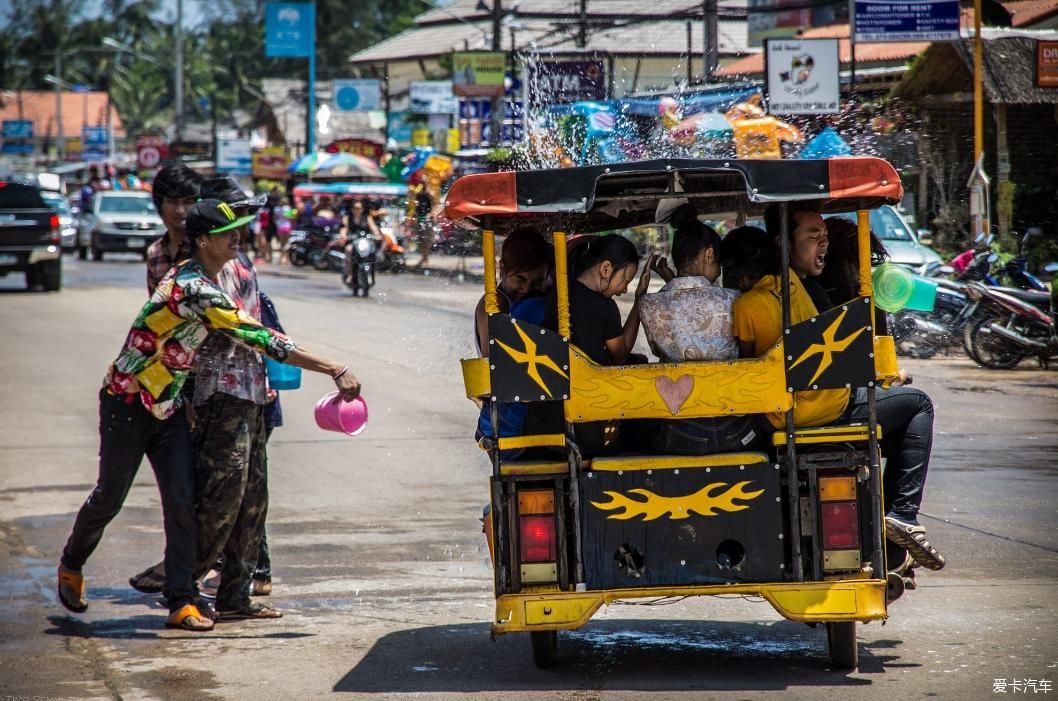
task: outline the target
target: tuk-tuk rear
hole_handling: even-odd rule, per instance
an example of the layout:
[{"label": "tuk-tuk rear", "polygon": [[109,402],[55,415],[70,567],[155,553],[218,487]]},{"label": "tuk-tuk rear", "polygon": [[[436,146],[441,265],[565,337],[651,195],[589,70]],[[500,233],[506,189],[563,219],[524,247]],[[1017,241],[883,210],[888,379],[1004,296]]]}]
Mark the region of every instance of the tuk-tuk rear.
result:
[{"label": "tuk-tuk rear", "polygon": [[[496,605],[492,634],[530,632],[535,663],[543,667],[556,662],[557,631],[581,628],[603,604],[706,595],[753,595],[765,599],[786,619],[826,625],[831,660],[840,669],[857,666],[856,623],[886,619],[888,601],[912,581],[886,564],[878,428],[873,393],[869,392],[867,422],[802,429],[793,427],[794,392],[886,385],[898,375],[893,341],[875,330],[866,212],[903,196],[899,178],[889,163],[872,157],[816,161],[651,161],[545,171],[472,175],[455,182],[444,205],[449,219],[482,226],[490,357],[462,360],[467,396],[487,401],[497,428],[499,403],[560,402],[566,430],[557,434],[483,438],[492,463],[489,529],[495,576]],[[603,367],[571,343],[565,232],[586,234],[652,223],[658,203],[675,197],[695,203],[702,217],[743,220],[759,216],[766,204],[813,200],[822,211],[858,211],[860,295],[797,325],[790,322],[787,231],[779,239],[783,265],[783,338],[761,358],[730,361],[695,361]],[[636,419],[702,418],[769,413],[786,413],[786,426],[768,438],[769,450],[688,456],[634,453],[586,459],[575,441],[575,424]],[[540,328],[498,312],[494,236],[523,226],[535,226],[550,236],[554,245],[558,330]],[[551,449],[550,458],[505,460],[505,452],[521,448]]]}]

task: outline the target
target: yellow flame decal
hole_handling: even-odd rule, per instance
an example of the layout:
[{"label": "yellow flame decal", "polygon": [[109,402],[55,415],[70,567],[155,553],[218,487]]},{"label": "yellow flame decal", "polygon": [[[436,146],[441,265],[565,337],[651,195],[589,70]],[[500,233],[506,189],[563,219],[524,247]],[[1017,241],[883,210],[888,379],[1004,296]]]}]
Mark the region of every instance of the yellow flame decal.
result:
[{"label": "yellow flame decal", "polygon": [[735,500],[752,500],[764,493],[763,489],[751,492],[743,490],[751,481],[743,481],[714,496],[709,493],[728,485],[724,483],[711,483],[692,495],[676,497],[664,497],[653,493],[645,489],[632,489],[628,493],[644,497],[645,501],[634,499],[617,492],[609,491],[603,493],[612,500],[608,502],[591,502],[593,506],[605,511],[623,509],[625,511],[608,515],[607,519],[627,520],[637,516],[644,516],[643,521],[651,521],[668,514],[670,520],[679,520],[688,518],[691,511],[706,517],[718,515],[714,509],[726,512],[736,512],[750,508],[745,504],[736,504]]},{"label": "yellow flame decal", "polygon": [[548,396],[553,398],[553,394],[541,377],[538,366],[542,366],[551,370],[564,378],[568,379],[567,374],[549,357],[545,355],[538,355],[536,351],[537,345],[520,326],[516,320],[511,320],[524,345],[524,351],[520,351],[505,344],[497,339],[496,344],[500,347],[518,364],[525,364],[527,374]]},{"label": "yellow flame decal", "polygon": [[843,352],[867,327],[862,327],[840,340],[836,340],[836,334],[847,312],[847,309],[842,311],[835,320],[822,334],[823,343],[814,343],[790,366],[791,370],[814,355],[821,354],[821,359],[817,370],[807,384],[812,384],[833,363],[833,354]]}]

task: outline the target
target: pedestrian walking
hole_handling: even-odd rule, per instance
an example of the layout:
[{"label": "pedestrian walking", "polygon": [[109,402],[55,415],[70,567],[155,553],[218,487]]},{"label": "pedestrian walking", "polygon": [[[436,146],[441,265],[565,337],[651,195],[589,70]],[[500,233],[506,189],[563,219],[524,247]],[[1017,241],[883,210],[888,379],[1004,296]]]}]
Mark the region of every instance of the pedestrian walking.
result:
[{"label": "pedestrian walking", "polygon": [[311,371],[330,374],[344,399],[358,397],[361,385],[348,367],[298,348],[288,337],[266,328],[238,310],[237,305],[216,283],[223,266],[237,254],[238,230],[250,217],[237,218],[230,206],[213,199],[195,204],[188,212],[185,229],[194,251],[191,259],[172,269],[162,280],[133,323],[120,354],[109,369],[100,396],[100,457],[98,482],[78,514],[58,568],[58,599],[69,611],[82,612],[89,608],[82,568],[100,542],[104,529],[119,512],[144,455],[152,462],[160,487],[166,531],[166,597],[171,611],[165,625],[192,631],[208,631],[214,626],[207,609],[195,596],[193,577],[197,534],[190,478],[192,455],[182,389],[200,346],[211,330],[220,329],[271,358]]}]

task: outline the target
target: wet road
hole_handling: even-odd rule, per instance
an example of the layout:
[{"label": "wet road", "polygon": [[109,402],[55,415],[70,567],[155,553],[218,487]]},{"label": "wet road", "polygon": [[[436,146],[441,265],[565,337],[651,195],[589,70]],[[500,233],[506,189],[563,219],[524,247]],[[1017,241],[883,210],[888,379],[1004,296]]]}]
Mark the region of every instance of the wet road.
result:
[{"label": "wet road", "polygon": [[471,312],[479,287],[426,277],[382,277],[374,298],[351,300],[331,275],[261,276],[291,335],[308,348],[348,361],[362,380],[371,412],[369,430],[354,439],[319,431],[312,422],[312,404],[332,386],[326,377],[306,375],[302,390],[283,394],[286,422],[270,443],[271,505],[268,524],[277,581],[271,602],[287,612],[281,621],[221,624],[209,635],[192,636],[163,628],[164,608],[126,586],[129,575],[160,558],[162,544],[159,502],[151,470],[143,468],[125,506],[86,569],[91,609],[81,616],[69,614],[54,599],[54,567],[75,513],[96,478],[98,384],[143,299],[143,263],[130,258],[94,264],[67,259],[66,288],[59,294],[22,293],[20,277],[0,279],[0,393],[0,695],[114,699],[428,698],[433,699],[725,699],[846,697],[851,699],[994,698],[995,679],[1058,681],[1058,374],[1026,366],[1011,372],[979,370],[961,357],[907,363],[919,385],[933,396],[939,415],[923,520],[950,563],[943,572],[919,574],[920,588],[892,606],[889,622],[859,627],[861,668],[851,675],[827,670],[825,632],[783,620],[767,604],[734,599],[699,599],[663,607],[612,606],[580,631],[560,636],[564,666],[544,672],[533,669],[525,636],[508,636],[490,643],[491,577],[477,519],[486,497],[487,464],[469,438],[476,411],[463,397],[457,359],[471,354]]}]

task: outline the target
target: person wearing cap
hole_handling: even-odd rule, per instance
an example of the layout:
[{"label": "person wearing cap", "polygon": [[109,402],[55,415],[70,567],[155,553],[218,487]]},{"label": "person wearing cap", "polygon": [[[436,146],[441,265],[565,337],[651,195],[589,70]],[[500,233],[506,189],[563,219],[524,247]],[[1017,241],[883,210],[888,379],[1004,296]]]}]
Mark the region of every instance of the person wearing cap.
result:
[{"label": "person wearing cap", "polygon": [[166,228],[166,233],[148,247],[146,253],[148,294],[153,293],[156,286],[174,265],[189,258],[191,254],[190,244],[185,233],[185,220],[188,209],[199,199],[202,176],[181,163],[171,163],[164,166],[155,176],[151,190],[154,205]]},{"label": "person wearing cap", "polygon": [[[236,541],[241,539],[244,523],[251,528],[250,539],[260,542],[267,500],[263,428],[257,429],[268,401],[264,367],[260,356],[222,331],[213,331],[200,348],[184,392],[190,401],[195,447],[196,508],[199,525],[199,560],[214,551],[212,564],[223,549],[227,533]],[[219,285],[245,313],[259,322],[262,317],[256,271],[251,260],[241,248],[235,258],[225,264],[218,277]],[[201,184],[202,196],[226,202],[238,217],[252,214],[251,210],[264,204],[264,197],[250,198],[229,175],[204,179]],[[130,585],[143,593],[161,592],[166,581],[163,560],[129,578]],[[247,565],[244,554],[225,558],[233,567],[242,562],[252,571],[257,554]],[[228,478],[237,478],[244,477],[245,495],[237,488],[224,488]],[[241,495],[246,504],[247,517],[236,522],[232,509],[238,509]],[[229,573],[228,579],[241,587],[243,577]],[[240,242],[249,234],[244,224],[239,228]]]},{"label": "person wearing cap", "polygon": [[[332,376],[342,398],[353,399],[360,394],[360,383],[347,367],[299,348],[290,338],[267,328],[243,313],[216,281],[224,265],[236,255],[240,228],[252,217],[237,217],[230,206],[217,200],[204,200],[190,207],[184,227],[194,250],[191,259],[176,266],[163,278],[134,321],[118,357],[109,368],[100,393],[100,454],[98,482],[78,514],[58,567],[58,598],[64,607],[79,614],[88,608],[83,567],[101,540],[105,528],[119,512],[144,455],[151,461],[160,487],[166,536],[166,597],[170,611],[165,625],[190,631],[207,631],[213,629],[212,612],[196,595],[193,582],[197,533],[193,500],[191,440],[181,391],[199,348],[212,330],[222,330],[240,342],[278,361]],[[236,618],[240,612],[218,611]]]}]

